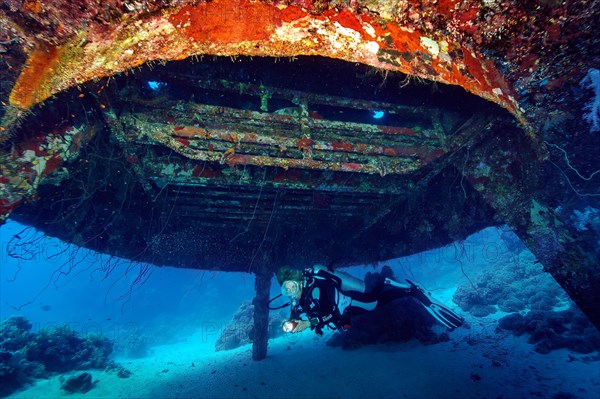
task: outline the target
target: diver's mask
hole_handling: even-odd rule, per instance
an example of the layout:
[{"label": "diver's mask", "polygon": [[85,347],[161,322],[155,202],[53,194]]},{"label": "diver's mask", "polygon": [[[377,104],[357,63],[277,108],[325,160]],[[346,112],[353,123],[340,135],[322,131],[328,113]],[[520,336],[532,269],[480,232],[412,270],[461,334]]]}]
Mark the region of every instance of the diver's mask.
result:
[{"label": "diver's mask", "polygon": [[293,299],[295,298],[299,298],[301,290],[301,282],[294,280],[287,280],[282,283],[281,290],[282,295],[289,297]]}]

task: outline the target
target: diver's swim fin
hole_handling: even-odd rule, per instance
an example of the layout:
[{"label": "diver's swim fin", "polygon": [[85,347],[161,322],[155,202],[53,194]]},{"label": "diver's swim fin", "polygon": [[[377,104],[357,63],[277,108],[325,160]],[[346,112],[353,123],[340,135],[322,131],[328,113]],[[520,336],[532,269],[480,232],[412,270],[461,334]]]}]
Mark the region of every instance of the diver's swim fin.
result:
[{"label": "diver's swim fin", "polygon": [[403,284],[391,279],[386,277],[384,282],[387,284],[400,288],[404,289],[408,292],[409,292],[412,286],[412,285]]},{"label": "diver's swim fin", "polygon": [[441,324],[452,330],[462,325],[464,320],[458,315],[447,307],[437,301],[432,297],[421,287],[409,280],[405,280],[410,284],[408,285],[402,284],[390,279],[386,279],[385,283],[404,289],[413,296],[420,301],[420,302],[429,313]]},{"label": "diver's swim fin", "polygon": [[444,325],[451,330],[460,327],[463,323],[463,319],[454,312],[443,305],[433,303],[429,306],[425,306],[425,309],[439,322]]}]

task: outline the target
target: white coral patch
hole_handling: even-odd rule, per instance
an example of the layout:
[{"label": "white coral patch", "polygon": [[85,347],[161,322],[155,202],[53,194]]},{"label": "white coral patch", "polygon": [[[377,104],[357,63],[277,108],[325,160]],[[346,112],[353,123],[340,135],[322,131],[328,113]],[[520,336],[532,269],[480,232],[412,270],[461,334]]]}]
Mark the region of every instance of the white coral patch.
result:
[{"label": "white coral patch", "polygon": [[450,64],[452,63],[452,59],[449,54],[444,53],[440,53],[439,55],[439,59],[444,62],[448,64]]},{"label": "white coral patch", "polygon": [[33,150],[25,150],[23,153],[22,159],[30,163],[32,170],[36,171],[38,178],[42,174],[45,169],[46,165],[46,160],[42,157],[38,157]]},{"label": "white coral patch", "polygon": [[[40,158],[38,162],[34,163],[33,164],[32,169],[36,171],[37,175],[36,177],[37,177],[41,176],[44,171],[46,167],[46,161],[44,158]],[[37,184],[37,178],[35,184]]]},{"label": "white coral patch", "polygon": [[361,40],[361,36],[359,32],[358,32],[353,29],[342,26],[339,22],[335,22],[336,31],[339,35],[344,36],[349,40],[359,43]]},{"label": "white coral patch", "polygon": [[[275,29],[275,40],[295,43],[309,40],[315,43],[327,43],[332,49],[336,50],[349,49],[350,51],[358,49],[361,45],[363,41],[361,33],[350,28],[345,27],[337,22],[332,23],[327,20],[322,21],[318,20],[311,20],[307,18],[303,20],[297,20],[293,23],[284,23]],[[374,45],[370,44],[369,50],[374,50]]]},{"label": "white coral patch", "polygon": [[503,95],[503,93],[501,89],[499,88],[495,88],[491,91],[498,96]]},{"label": "white coral patch", "polygon": [[372,41],[367,43],[366,43],[365,47],[369,53],[376,54],[378,53],[380,47],[378,43],[374,41]]},{"label": "white coral patch", "polygon": [[306,38],[312,34],[308,32],[308,27],[304,28],[299,28],[290,23],[283,23],[282,25],[275,29],[275,35],[281,40],[292,42],[297,42],[302,40]]},{"label": "white coral patch", "polygon": [[369,35],[374,38],[375,38],[376,34],[376,32],[372,25],[371,25],[367,23],[363,23],[362,26],[363,30]]},{"label": "white coral patch", "polygon": [[431,54],[435,57],[437,57],[439,53],[439,46],[437,42],[430,38],[421,35],[420,39],[420,43],[422,47],[423,47]]},{"label": "white coral patch", "polygon": [[94,60],[93,67],[96,68],[100,67],[104,65],[106,61],[106,57],[103,56],[99,56]]},{"label": "white coral patch", "polygon": [[31,150],[25,150],[23,153],[22,158],[26,161],[31,163],[32,161],[37,160],[37,155],[36,157],[35,151]]}]

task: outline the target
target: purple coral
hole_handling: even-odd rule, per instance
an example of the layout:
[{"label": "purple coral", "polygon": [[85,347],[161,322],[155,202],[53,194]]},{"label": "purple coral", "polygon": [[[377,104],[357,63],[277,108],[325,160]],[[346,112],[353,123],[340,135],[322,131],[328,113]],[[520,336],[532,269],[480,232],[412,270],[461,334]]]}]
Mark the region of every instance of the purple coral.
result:
[{"label": "purple coral", "polygon": [[590,112],[585,114],[584,118],[591,123],[590,132],[595,132],[600,131],[600,70],[594,68],[590,68],[587,73],[587,74],[580,82],[580,86],[594,90],[594,96],[592,101],[583,108]]}]

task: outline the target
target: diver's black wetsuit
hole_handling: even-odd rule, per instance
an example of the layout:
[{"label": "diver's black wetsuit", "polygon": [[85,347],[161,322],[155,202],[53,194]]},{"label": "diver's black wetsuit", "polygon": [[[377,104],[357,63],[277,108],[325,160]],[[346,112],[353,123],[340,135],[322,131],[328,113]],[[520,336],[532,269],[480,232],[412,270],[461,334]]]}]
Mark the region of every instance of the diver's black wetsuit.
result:
[{"label": "diver's black wetsuit", "polygon": [[322,330],[326,325],[330,325],[337,329],[343,327],[341,315],[338,306],[337,294],[335,285],[332,281],[324,279],[316,280],[312,278],[303,289],[301,297],[298,303],[292,303],[291,316],[292,319],[299,319],[301,314],[305,314],[311,323],[311,329],[315,329],[317,333],[322,334]]},{"label": "diver's black wetsuit", "polygon": [[[311,329],[315,330],[318,334],[322,334],[322,330],[326,325],[333,329],[349,328],[351,317],[366,313],[380,305],[384,305],[394,300],[411,294],[410,289],[401,288],[385,284],[382,277],[371,291],[365,292],[350,289],[342,290],[342,279],[330,271],[323,269],[316,270],[309,268],[304,271],[305,280],[301,296],[297,303],[292,303],[291,319],[299,319],[301,314],[306,314],[311,324]],[[339,308],[340,294],[348,297],[353,301],[341,312]]]},{"label": "diver's black wetsuit", "polygon": [[[425,290],[407,279],[408,284],[399,283],[380,274],[373,288],[367,291],[364,282],[344,273],[338,273],[320,266],[316,266],[305,270],[301,295],[297,302],[292,301],[291,320],[300,319],[300,314],[306,314],[310,322],[310,328],[322,335],[322,329],[327,326],[333,329],[348,328],[351,317],[369,312],[379,306],[384,305],[396,299],[408,296],[415,298],[424,308],[431,315],[441,324],[452,330],[463,324],[464,319],[443,304],[437,301]],[[343,307],[340,299],[345,299]]]}]

